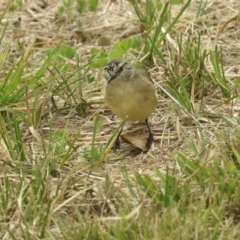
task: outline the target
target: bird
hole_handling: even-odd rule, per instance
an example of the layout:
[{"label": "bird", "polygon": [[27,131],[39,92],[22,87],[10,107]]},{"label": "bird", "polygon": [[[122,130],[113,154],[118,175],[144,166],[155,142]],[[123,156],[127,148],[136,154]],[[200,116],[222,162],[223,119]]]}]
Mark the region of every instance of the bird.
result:
[{"label": "bird", "polygon": [[[146,144],[147,149],[150,149],[153,141],[153,134],[150,128],[148,121],[149,116],[151,115],[156,108],[158,103],[158,98],[152,81],[146,72],[142,69],[138,69],[134,66],[125,60],[114,59],[108,62],[104,68],[103,74],[106,80],[104,95],[105,102],[112,112],[122,119],[126,119],[126,121],[145,121],[149,133]],[[120,143],[119,139],[122,129],[121,129],[112,148],[115,151],[120,148]]]}]

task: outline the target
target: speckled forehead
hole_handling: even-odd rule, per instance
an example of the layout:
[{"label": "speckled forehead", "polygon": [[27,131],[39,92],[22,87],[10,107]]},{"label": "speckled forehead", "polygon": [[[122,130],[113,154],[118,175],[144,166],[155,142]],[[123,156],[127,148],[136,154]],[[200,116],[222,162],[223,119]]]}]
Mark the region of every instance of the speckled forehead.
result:
[{"label": "speckled forehead", "polygon": [[116,61],[112,61],[108,63],[104,69],[104,70],[108,72],[112,72],[117,71],[115,70],[119,67],[117,66],[122,62],[118,61],[114,60]]}]

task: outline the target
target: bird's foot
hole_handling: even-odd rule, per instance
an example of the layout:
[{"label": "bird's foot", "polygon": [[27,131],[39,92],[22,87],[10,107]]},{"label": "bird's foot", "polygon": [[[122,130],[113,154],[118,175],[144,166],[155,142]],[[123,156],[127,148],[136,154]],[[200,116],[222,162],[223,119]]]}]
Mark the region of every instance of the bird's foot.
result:
[{"label": "bird's foot", "polygon": [[153,141],[153,134],[149,134],[148,138],[147,139],[146,147],[149,149],[150,149]]},{"label": "bird's foot", "polygon": [[118,149],[120,149],[120,141],[118,138],[114,143],[112,147],[112,150],[115,151]]}]

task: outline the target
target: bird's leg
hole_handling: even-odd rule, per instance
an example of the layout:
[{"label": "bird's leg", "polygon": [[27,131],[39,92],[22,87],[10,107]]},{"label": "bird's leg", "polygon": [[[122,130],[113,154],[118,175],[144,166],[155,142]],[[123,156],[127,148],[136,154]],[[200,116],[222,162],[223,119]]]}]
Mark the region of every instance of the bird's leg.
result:
[{"label": "bird's leg", "polygon": [[122,127],[118,134],[116,139],[112,147],[112,150],[117,151],[115,150],[120,149],[120,142],[119,138],[121,133],[123,129],[123,127]]},{"label": "bird's leg", "polygon": [[151,131],[148,121],[148,119],[146,119],[145,122],[148,128],[149,134],[148,138],[147,139],[146,147],[150,149],[151,146],[153,141],[153,133]]}]

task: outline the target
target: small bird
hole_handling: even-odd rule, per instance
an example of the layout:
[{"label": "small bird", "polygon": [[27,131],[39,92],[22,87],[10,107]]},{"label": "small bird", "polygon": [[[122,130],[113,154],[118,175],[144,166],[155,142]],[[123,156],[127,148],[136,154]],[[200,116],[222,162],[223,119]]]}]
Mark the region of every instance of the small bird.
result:
[{"label": "small bird", "polygon": [[[152,113],[156,109],[158,101],[156,92],[153,84],[151,80],[145,71],[136,68],[132,65],[126,61],[114,59],[107,64],[104,69],[104,75],[107,81],[106,83],[105,90],[104,98],[106,103],[112,112],[122,119],[126,118],[127,121],[145,121],[148,128],[149,134],[146,145],[148,149],[151,147],[153,139],[153,134],[148,123],[148,118]],[[120,144],[119,137],[121,133],[122,129],[121,129],[113,146],[113,150],[120,148]]]}]

